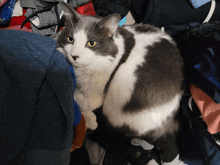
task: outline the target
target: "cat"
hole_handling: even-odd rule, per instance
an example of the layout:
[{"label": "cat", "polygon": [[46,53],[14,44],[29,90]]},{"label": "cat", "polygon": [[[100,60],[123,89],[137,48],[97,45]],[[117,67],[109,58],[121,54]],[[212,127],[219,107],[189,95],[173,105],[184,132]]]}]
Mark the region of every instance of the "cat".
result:
[{"label": "cat", "polygon": [[[179,127],[177,116],[180,104],[180,100],[183,94],[182,84],[184,79],[183,72],[183,61],[180,55],[176,44],[170,36],[156,27],[146,24],[138,24],[119,27],[120,16],[117,14],[112,14],[105,17],[91,16],[80,15],[65,3],[61,3],[62,7],[64,11],[66,20],[64,28],[57,37],[57,49],[64,54],[70,64],[73,66],[76,77],[76,88],[74,92],[74,97],[82,112],[85,117],[87,127],[91,129],[96,129],[98,125],[96,121],[96,116],[92,111],[102,106],[102,110],[104,115],[112,126],[120,131],[125,130],[127,134],[135,137],[147,139],[148,141],[156,146],[166,154],[171,150],[175,150],[176,144],[172,145]],[[165,158],[164,162],[172,162],[173,158],[178,158],[177,154],[171,158]],[[175,163],[182,163],[179,159]],[[169,148],[174,145],[174,149]]]}]

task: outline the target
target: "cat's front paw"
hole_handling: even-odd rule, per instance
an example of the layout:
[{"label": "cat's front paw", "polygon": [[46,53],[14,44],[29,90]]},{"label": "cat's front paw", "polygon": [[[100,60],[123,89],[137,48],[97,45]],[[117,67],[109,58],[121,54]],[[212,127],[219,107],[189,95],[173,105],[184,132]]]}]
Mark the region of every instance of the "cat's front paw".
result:
[{"label": "cat's front paw", "polygon": [[90,122],[86,122],[86,127],[89,129],[93,130],[97,129],[98,125],[99,124],[95,121],[96,122],[92,121]]},{"label": "cat's front paw", "polygon": [[86,126],[88,129],[95,130],[98,126],[98,124],[96,120],[96,115],[91,111],[85,111],[81,113],[84,115],[86,122]]}]

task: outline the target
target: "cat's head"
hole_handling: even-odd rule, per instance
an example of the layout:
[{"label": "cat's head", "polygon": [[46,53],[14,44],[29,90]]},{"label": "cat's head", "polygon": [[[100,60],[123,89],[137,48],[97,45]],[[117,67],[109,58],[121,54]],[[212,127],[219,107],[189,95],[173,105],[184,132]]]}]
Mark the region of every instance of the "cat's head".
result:
[{"label": "cat's head", "polygon": [[64,13],[66,19],[64,28],[59,35],[57,39],[57,45],[58,49],[63,53],[71,64],[76,67],[79,66],[83,66],[94,65],[95,69],[103,69],[103,67],[106,67],[111,64],[114,60],[118,52],[118,48],[114,41],[114,37],[116,34],[120,18],[119,14],[112,14],[104,18],[100,17],[87,16],[78,14],[77,12],[73,10],[70,6],[65,3],[61,3]]}]

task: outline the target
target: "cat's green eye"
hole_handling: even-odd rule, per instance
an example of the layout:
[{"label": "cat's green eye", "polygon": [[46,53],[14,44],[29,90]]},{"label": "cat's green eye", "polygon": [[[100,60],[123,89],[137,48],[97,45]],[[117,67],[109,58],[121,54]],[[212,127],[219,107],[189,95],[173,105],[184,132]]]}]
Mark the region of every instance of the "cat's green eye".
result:
[{"label": "cat's green eye", "polygon": [[73,41],[75,40],[71,37],[67,37],[67,41],[71,43],[75,42]]},{"label": "cat's green eye", "polygon": [[87,41],[87,46],[92,47],[96,46],[97,42],[95,41],[89,41],[88,43]]}]

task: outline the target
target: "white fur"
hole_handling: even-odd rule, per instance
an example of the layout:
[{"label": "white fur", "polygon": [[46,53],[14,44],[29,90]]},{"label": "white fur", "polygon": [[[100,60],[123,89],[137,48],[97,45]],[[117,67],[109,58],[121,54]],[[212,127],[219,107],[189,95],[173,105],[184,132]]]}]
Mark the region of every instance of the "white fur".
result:
[{"label": "white fur", "polygon": [[[134,130],[138,131],[138,135],[143,135],[148,131],[160,127],[162,124],[172,112],[178,108],[179,104],[180,95],[178,95],[169,102],[161,106],[155,107],[151,109],[144,109],[140,112],[134,114],[128,113],[123,113],[122,110],[123,106],[130,100],[133,92],[136,81],[135,72],[138,66],[143,64],[145,61],[145,56],[147,53],[146,46],[152,45],[156,42],[160,42],[161,38],[165,38],[172,42],[170,37],[162,32],[155,33],[137,34],[134,35],[136,43],[137,43],[131,52],[126,62],[121,65],[111,81],[106,97],[103,94],[105,86],[108,81],[111,74],[117,65],[124,52],[124,40],[120,35],[114,36],[114,40],[119,50],[115,58],[108,56],[102,56],[96,54],[86,46],[88,39],[84,31],[82,30],[74,33],[74,44],[69,44],[65,46],[66,56],[67,58],[73,66],[77,79],[77,83],[81,87],[77,87],[74,93],[74,98],[84,114],[87,121],[93,121],[91,116],[96,117],[85,111],[91,111],[100,107],[103,103],[103,112],[113,126],[122,126],[125,124]],[[92,126],[86,125],[90,128],[95,128],[98,123],[91,122]],[[128,31],[134,32],[134,29],[130,27],[126,27]],[[77,60],[73,60],[72,56],[78,56]]]},{"label": "white fur", "polygon": [[[169,102],[161,106],[159,106],[149,109],[144,109],[140,112],[132,113],[123,113],[120,108],[116,107],[114,102],[110,102],[112,103],[110,107],[104,103],[104,105],[103,109],[104,113],[108,118],[109,122],[114,126],[121,126],[125,125],[130,127],[132,130],[137,131],[139,136],[146,134],[148,131],[161,127],[166,120],[174,111],[178,109],[181,96],[181,94],[175,97]],[[105,107],[108,106],[107,108]],[[161,134],[163,133],[162,131]]]},{"label": "white fur", "polygon": [[[115,59],[111,56],[101,56],[97,55],[86,46],[88,40],[86,36],[84,31],[80,31],[74,34],[75,43],[72,45],[68,45],[64,48],[67,53],[67,58],[73,66],[75,74],[77,78],[77,84],[80,84],[80,87],[75,89],[74,96],[75,100],[80,107],[81,112],[83,113],[86,119],[87,123],[87,127],[91,129],[96,129],[97,125],[95,116],[88,112],[97,109],[103,104],[104,94],[104,89],[107,82],[110,76],[117,64],[120,59],[120,55]],[[78,56],[77,61],[73,60],[72,56]]]},{"label": "white fur", "polygon": [[[175,159],[171,162],[163,162],[162,165],[188,165],[179,159],[179,154],[178,154]],[[149,161],[147,165],[158,165],[158,163],[153,159]]]},{"label": "white fur", "polygon": [[170,36],[166,33],[162,31],[152,32],[147,32],[146,34],[142,33],[137,34],[139,33],[135,32],[135,30],[134,26],[125,26],[125,28],[133,33],[135,33],[135,35],[135,36],[139,36],[138,38],[144,41],[144,43],[147,43],[147,41],[149,45],[150,44],[158,42],[162,39],[165,39],[174,44],[176,44]]},{"label": "white fur", "polygon": [[[178,109],[181,96],[181,94],[176,96],[169,102],[163,105],[159,106],[149,109],[144,109],[140,112],[132,113],[126,113],[121,111],[123,107],[131,98],[134,88],[136,82],[135,71],[139,65],[142,65],[145,60],[144,56],[147,54],[147,49],[143,49],[148,45],[152,45],[156,42],[159,42],[164,36],[160,33],[149,33],[145,34],[137,34],[134,36],[137,43],[131,52],[126,62],[127,63],[122,64],[116,73],[112,80],[105,98],[103,106],[103,112],[107,117],[110,123],[114,126],[122,126],[125,124],[134,130],[138,132],[139,135],[144,135],[148,131],[160,127],[167,118],[169,116],[176,110]],[[121,48],[123,47],[120,45],[118,46]],[[128,30],[132,30],[129,27]]]},{"label": "white fur", "polygon": [[[67,53],[69,57],[70,61],[74,68],[75,67],[79,67],[85,71],[86,70],[89,72],[93,71],[94,72],[104,71],[110,67],[112,66],[111,60],[112,62],[113,58],[114,57],[108,56],[106,57],[97,55],[87,47],[88,38],[84,31],[85,30],[81,30],[75,33],[74,34],[74,43],[73,45],[71,44],[66,45],[65,50],[69,53]],[[76,56],[80,57],[76,60],[73,60],[72,56]]]},{"label": "white fur", "polygon": [[[97,108],[103,105],[103,112],[104,114],[112,125],[118,127],[125,125],[137,132],[139,136],[146,134],[149,131],[161,127],[166,120],[172,113],[178,109],[181,96],[181,94],[177,94],[168,102],[162,105],[156,106],[149,109],[143,109],[135,113],[127,112],[123,112],[122,109],[127,102],[131,99],[137,79],[135,72],[138,66],[142,66],[145,61],[145,56],[147,53],[146,47],[154,44],[164,38],[173,43],[172,39],[169,36],[162,32],[154,32],[135,34],[134,36],[136,44],[132,50],[126,62],[121,65],[115,74],[109,86],[106,96],[104,94],[104,89],[112,73],[119,62],[124,52],[124,39],[119,35],[113,37],[115,43],[118,47],[118,52],[115,58],[111,56],[103,56],[95,54],[94,52],[87,47],[88,38],[83,30],[74,33],[74,44],[69,44],[64,47],[65,52],[64,54],[70,63],[73,65],[75,74],[77,79],[77,87],[74,93],[74,97],[86,119],[86,126],[91,129],[96,129],[97,125],[96,121],[96,117],[92,111]],[[137,143],[144,148],[153,147],[141,141]],[[183,162],[179,161],[179,156],[170,165],[174,165],[177,161],[179,165]],[[134,33],[134,28],[130,26],[125,28],[133,33]],[[153,159],[147,165],[157,164]],[[73,60],[72,56],[78,56],[77,60]],[[163,129],[160,133],[163,134]]]},{"label": "white fur", "polygon": [[149,161],[147,165],[158,165],[158,163],[153,159]]},{"label": "white fur", "polygon": [[[101,106],[103,102],[103,92],[105,85],[108,80],[111,73],[114,67],[111,65],[113,65],[111,61],[113,59],[109,56],[106,57],[102,56],[98,56],[86,46],[88,39],[84,31],[82,30],[74,34],[74,44],[69,44],[65,46],[66,55],[71,64],[73,65],[75,74],[76,74],[77,80],[77,84],[80,84],[80,88],[76,88],[75,92],[74,93],[74,97],[81,109],[81,111],[90,111],[95,109]],[[78,56],[77,60],[73,60],[72,56]]]},{"label": "white fur", "polygon": [[[107,95],[105,104],[111,104],[112,102],[116,103],[115,107],[121,109],[123,106],[125,104],[130,100],[132,93],[134,89],[134,85],[136,81],[136,78],[134,74],[138,66],[143,64],[145,61],[144,57],[147,53],[145,47],[148,45],[152,45],[156,42],[159,42],[162,36],[161,34],[151,34],[151,33],[146,35],[142,34],[136,34],[134,37],[138,44],[136,44],[134,48],[132,50],[126,62],[127,63],[122,64],[116,73],[109,87]],[[124,48],[123,43],[124,42],[122,42],[117,41],[122,39],[117,39],[116,37],[115,41],[116,43],[118,42],[118,46],[121,50],[122,49]],[[108,105],[104,105],[107,106],[108,108]],[[130,30],[130,28],[127,29]],[[107,100],[110,99],[109,101]]]},{"label": "white fur", "polygon": [[[93,51],[86,47],[87,40],[86,37],[82,43],[82,39],[84,34],[85,36],[84,32],[79,32],[81,33],[76,33],[74,37],[77,38],[74,40],[81,40],[81,42],[77,44],[76,42],[76,47],[73,48],[72,55],[76,54],[80,57],[75,61],[73,63],[74,70],[77,78],[77,83],[81,85],[79,89],[77,88],[74,95],[76,101],[80,106],[83,112],[83,110],[93,110],[100,107],[102,105],[104,96],[104,89],[107,82],[108,81],[111,74],[117,64],[117,62],[113,62],[114,58],[109,56],[100,56],[96,55]],[[80,49],[77,51],[75,54],[75,49]]]},{"label": "white fur", "polygon": [[162,165],[188,165],[186,164],[182,161],[179,159],[179,154],[178,154],[175,159],[171,162],[163,162]]}]

